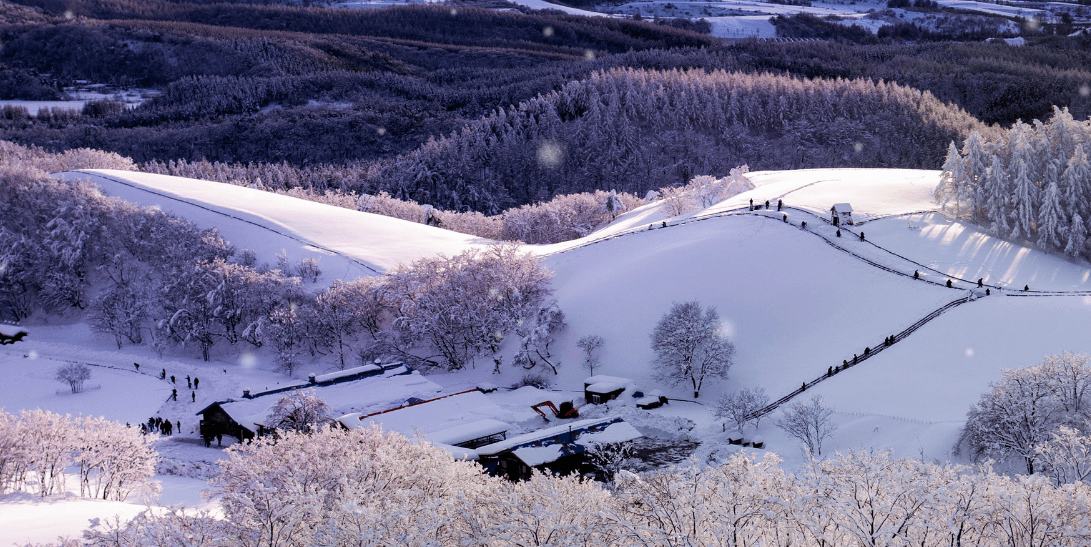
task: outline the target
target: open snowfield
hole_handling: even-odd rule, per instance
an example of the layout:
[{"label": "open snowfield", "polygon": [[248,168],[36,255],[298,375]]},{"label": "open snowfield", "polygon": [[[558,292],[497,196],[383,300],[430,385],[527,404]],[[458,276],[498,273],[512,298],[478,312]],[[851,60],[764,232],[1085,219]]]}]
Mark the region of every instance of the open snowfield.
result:
[{"label": "open snowfield", "polygon": [[[701,211],[671,219],[657,203],[628,212],[611,225],[581,240],[546,246],[527,246],[553,270],[555,294],[569,322],[553,347],[560,374],[549,376],[557,392],[526,388],[489,394],[490,400],[508,412],[518,431],[549,426],[529,408],[534,402],[578,399],[586,375],[575,341],[587,333],[605,337],[602,364],[593,372],[632,378],[645,392],[656,388],[676,400],[656,411],[637,411],[630,401],[580,409],[583,417],[623,416],[644,433],[664,439],[700,439],[697,457],[713,462],[740,448],[726,446],[722,423],[712,416],[710,406],[719,394],[760,385],[774,399],[786,394],[942,306],[969,294],[976,284],[955,279],[954,289],[942,286],[948,276],[1006,287],[944,313],[880,354],[809,389],[834,408],[840,429],[822,452],[863,447],[892,448],[901,456],[959,460],[950,452],[969,407],[1005,369],[1038,364],[1044,355],[1061,351],[1091,352],[1086,327],[1091,321],[1091,267],[991,237],[978,228],[949,220],[930,199],[938,171],[819,169],[749,174],[757,188]],[[127,346],[122,352],[81,324],[31,324],[28,341],[0,348],[0,405],[9,412],[38,407],[60,412],[94,414],[135,423],[155,414],[182,422],[182,434],[159,442],[166,469],[194,476],[209,472],[222,451],[204,447],[193,431],[195,412],[211,402],[238,396],[243,386],[261,390],[290,380],[272,371],[267,356],[214,347],[213,363],[199,362],[192,350],[158,356],[148,348]],[[294,261],[310,252],[322,257],[323,285],[335,278],[372,275],[427,255],[456,253],[489,242],[424,226],[229,185],[137,173],[95,172],[106,193],[176,213],[204,227],[215,227],[238,248],[252,248],[267,262],[284,247]],[[728,380],[707,380],[696,403],[689,385],[667,386],[655,380],[649,334],[673,303],[690,300],[715,306],[738,351]],[[0,497],[0,543],[54,540],[58,535],[76,536],[91,518],[135,515],[143,503],[113,504],[69,497],[41,501],[22,495]],[[486,382],[508,387],[525,373],[507,365],[495,376],[491,359],[481,359],[469,370],[427,376],[450,394]],[[804,461],[796,442],[774,427],[776,412],[746,436],[760,435],[790,470]],[[68,359],[96,364],[90,384],[102,387],[74,396],[52,378],[54,369]],[[152,504],[201,506],[199,479],[162,474],[163,496]],[[826,220],[830,205],[848,201],[861,225],[844,229],[842,238]],[[201,377],[201,390],[179,389],[179,402],[165,401],[186,375]],[[1070,295],[1018,296],[1025,283],[1034,291],[1068,291]],[[333,364],[319,361],[296,375],[328,372]],[[762,206],[768,199],[774,210],[748,211],[749,199]],[[176,376],[177,385],[158,377],[162,368]],[[784,200],[785,211],[775,212],[777,198]],[[40,526],[44,514],[57,522]]]}]

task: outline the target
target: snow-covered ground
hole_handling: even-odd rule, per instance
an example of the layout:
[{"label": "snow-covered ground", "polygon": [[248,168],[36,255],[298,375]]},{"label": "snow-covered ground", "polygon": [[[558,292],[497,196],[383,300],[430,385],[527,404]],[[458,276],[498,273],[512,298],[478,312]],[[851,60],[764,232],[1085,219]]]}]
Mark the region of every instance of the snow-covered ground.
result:
[{"label": "snow-covered ground", "polygon": [[[749,174],[757,188],[701,211],[671,219],[657,203],[628,212],[609,226],[581,240],[546,246],[528,246],[557,274],[552,284],[569,324],[553,344],[559,375],[547,374],[557,392],[526,388],[489,394],[521,431],[549,426],[529,406],[544,400],[578,402],[586,375],[575,341],[587,334],[600,334],[607,341],[596,373],[631,378],[646,392],[657,388],[674,400],[660,410],[636,411],[631,397],[606,405],[581,407],[582,417],[622,416],[644,433],[668,441],[700,440],[697,456],[712,462],[740,448],[726,445],[723,424],[711,415],[710,405],[720,394],[760,385],[775,400],[945,304],[969,294],[977,278],[1006,289],[953,308],[878,355],[809,389],[833,406],[840,429],[822,452],[861,447],[893,448],[899,455],[947,460],[967,410],[1003,369],[1037,364],[1044,355],[1061,351],[1091,352],[1086,326],[1091,318],[1091,267],[991,237],[976,227],[950,221],[930,199],[938,171],[819,169]],[[135,423],[155,414],[182,422],[182,434],[159,442],[165,470],[198,476],[208,472],[222,451],[204,447],[195,434],[196,412],[211,402],[238,395],[241,387],[270,388],[290,380],[273,372],[264,355],[218,349],[211,364],[136,346],[119,351],[81,323],[32,324],[27,341],[0,347],[0,403],[8,412],[39,407],[59,412],[96,414]],[[228,185],[136,173],[97,172],[106,193],[157,206],[222,232],[236,247],[256,249],[265,261],[284,247],[294,259],[309,248],[337,251],[323,256],[324,281],[388,271],[398,264],[436,253],[452,254],[489,242],[420,225]],[[688,385],[669,387],[655,380],[648,334],[672,303],[692,300],[715,306],[738,351],[729,378],[708,380],[696,402]],[[116,504],[65,498],[43,501],[11,494],[0,499],[0,543],[53,540],[58,535],[77,535],[89,519],[134,514],[143,503]],[[486,382],[512,386],[525,371],[508,365],[496,376],[489,358],[466,370],[427,376],[450,394]],[[52,378],[52,370],[68,359],[96,364],[90,384],[102,387],[74,396]],[[746,436],[762,435],[767,449],[781,453],[789,470],[803,461],[797,443],[774,427],[776,412]],[[152,504],[201,505],[197,480],[163,474],[163,497]],[[831,204],[849,202],[860,225],[844,228],[842,238],[826,220]],[[189,375],[201,377],[201,390],[179,389],[179,402],[164,401]],[[1034,291],[1070,291],[1067,295],[1021,296],[1024,283]],[[318,362],[303,372],[327,372],[331,363]],[[773,210],[749,211],[750,199],[762,207],[768,199]],[[158,378],[163,368],[177,383]],[[36,523],[49,514],[52,526]]]},{"label": "snow-covered ground", "polygon": [[277,254],[284,250],[292,264],[304,258],[319,258],[324,282],[384,273],[398,264],[441,253],[457,254],[473,245],[488,244],[479,238],[369,213],[363,213],[258,190],[213,182],[143,173],[101,170],[62,174],[68,180],[89,180],[103,187],[104,194],[147,206],[152,206],[192,221],[200,228],[217,228],[223,236],[240,250],[245,248],[255,251],[259,263],[275,264]]},{"label": "snow-covered ground", "polygon": [[0,107],[4,106],[25,107],[30,115],[35,116],[43,109],[53,109],[81,111],[88,101],[108,99],[122,104],[127,108],[134,108],[158,94],[156,90],[134,88],[124,89],[110,87],[103,84],[96,84],[65,88],[65,92],[72,100],[56,101],[4,100],[0,100]]}]

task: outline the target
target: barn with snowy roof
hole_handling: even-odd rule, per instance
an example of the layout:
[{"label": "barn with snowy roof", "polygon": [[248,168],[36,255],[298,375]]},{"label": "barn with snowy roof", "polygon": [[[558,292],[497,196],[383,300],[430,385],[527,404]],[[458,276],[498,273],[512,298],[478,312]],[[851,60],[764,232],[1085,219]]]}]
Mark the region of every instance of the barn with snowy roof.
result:
[{"label": "barn with snowy roof", "polygon": [[458,459],[478,460],[476,448],[505,440],[512,426],[505,420],[511,420],[511,414],[494,403],[478,388],[424,400],[410,402],[404,405],[368,414],[352,413],[339,417],[338,421],[347,428],[356,428],[378,426],[384,430],[400,433],[411,439],[420,437],[438,447],[449,451]]},{"label": "barn with snowy roof", "polygon": [[410,399],[429,399],[440,393],[443,389],[403,363],[398,362],[385,365],[368,365],[325,375],[313,376],[306,382],[297,382],[256,393],[244,388],[242,397],[213,403],[196,413],[201,416],[200,433],[205,440],[223,435],[234,437],[240,441],[252,438],[265,432],[272,409],[281,398],[294,389],[313,390],[332,410],[333,416],[353,412],[374,412],[399,405]]},{"label": "barn with snowy roof", "polygon": [[533,469],[559,474],[580,473],[595,473],[595,469],[587,462],[587,452],[597,444],[630,442],[643,436],[634,427],[619,417],[578,421],[513,437],[503,441],[478,448],[479,463],[491,474],[515,481],[529,479]]}]

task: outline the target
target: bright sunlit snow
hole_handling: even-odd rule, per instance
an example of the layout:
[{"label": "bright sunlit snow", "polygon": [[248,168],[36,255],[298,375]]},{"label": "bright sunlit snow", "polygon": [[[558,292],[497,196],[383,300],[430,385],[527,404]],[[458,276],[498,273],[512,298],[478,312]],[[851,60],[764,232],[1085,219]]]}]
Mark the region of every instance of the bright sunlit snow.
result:
[{"label": "bright sunlit snow", "polygon": [[[1006,368],[1029,366],[1058,351],[1090,352],[1091,295],[1091,267],[989,236],[982,228],[950,221],[931,199],[938,171],[825,169],[749,174],[756,188],[709,208],[672,219],[656,203],[625,213],[613,224],[580,240],[545,246],[527,246],[554,271],[553,288],[569,325],[552,346],[560,374],[539,370],[556,391],[527,387],[482,395],[502,410],[449,415],[446,426],[465,427],[479,419],[500,419],[521,432],[566,425],[551,416],[548,422],[529,408],[539,402],[575,401],[583,420],[622,416],[643,434],[672,441],[701,440],[697,455],[711,462],[741,448],[725,444],[729,428],[712,416],[710,406],[720,394],[761,386],[775,400],[951,302],[973,294],[978,297],[944,313],[882,353],[807,390],[825,397],[841,428],[822,452],[861,447],[892,448],[900,455],[948,460],[967,410]],[[205,447],[194,431],[197,409],[240,394],[244,386],[259,390],[300,382],[308,372],[333,373],[333,362],[319,360],[291,379],[273,371],[270,354],[217,348],[210,363],[199,362],[191,352],[156,355],[148,346],[121,349],[79,324],[31,324],[28,341],[0,347],[0,404],[9,412],[39,407],[63,413],[95,414],[135,423],[157,414],[182,423],[182,434],[158,442],[167,469],[194,476],[210,473],[221,449]],[[230,185],[138,173],[96,172],[63,176],[93,178],[107,194],[158,207],[220,232],[238,248],[253,248],[268,263],[284,248],[291,258],[322,256],[322,283],[385,272],[401,263],[490,243],[466,235]],[[695,400],[692,385],[667,386],[655,378],[649,334],[672,303],[692,300],[715,307],[737,351],[728,380],[708,379]],[[76,536],[91,518],[136,514],[141,502],[121,504],[64,498],[43,501],[11,494],[0,499],[0,543],[54,540],[58,534]],[[584,405],[582,389],[589,375],[575,341],[591,333],[605,338],[601,363],[593,373],[633,379],[634,386],[610,405]],[[509,365],[514,344],[507,343],[499,375],[489,357],[462,371],[427,375],[446,395],[486,384],[512,386],[526,371]],[[804,462],[797,443],[775,427],[776,411],[745,436],[765,438],[765,449],[783,455],[787,470]],[[51,376],[66,359],[97,364],[89,384],[102,386],[75,396]],[[165,494],[157,503],[199,503],[195,479],[161,475]],[[858,225],[837,230],[827,220],[833,203],[850,203]],[[636,410],[634,392],[655,390],[671,398],[669,405],[650,411]],[[975,288],[977,279],[1005,289],[987,296]],[[184,389],[186,375],[201,378],[200,390]],[[36,524],[43,513],[55,521],[50,527]],[[158,378],[162,369],[176,376],[176,383]],[[397,428],[416,428],[413,417]],[[165,401],[178,388],[179,401]],[[749,210],[750,199],[762,210]]]}]

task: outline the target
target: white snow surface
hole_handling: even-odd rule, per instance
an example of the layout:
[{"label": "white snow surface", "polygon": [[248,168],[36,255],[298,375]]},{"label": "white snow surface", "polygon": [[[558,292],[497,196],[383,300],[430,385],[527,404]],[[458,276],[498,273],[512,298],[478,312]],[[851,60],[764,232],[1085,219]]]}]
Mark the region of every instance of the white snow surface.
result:
[{"label": "white snow surface", "polygon": [[412,439],[418,434],[423,435],[425,440],[436,443],[451,445],[502,432],[511,430],[512,413],[503,409],[478,390],[443,396],[430,401],[382,412],[389,409],[378,409],[379,414],[368,416],[364,413],[353,413],[340,417],[339,421],[348,427],[368,427],[375,423],[385,431],[398,432]]},{"label": "white snow surface", "polygon": [[[511,417],[485,416],[512,424],[516,433],[548,426],[567,428],[566,421],[545,422],[529,408],[537,402],[574,400],[584,418],[622,416],[645,435],[702,441],[695,456],[712,462],[742,448],[726,445],[727,427],[711,415],[711,405],[720,394],[762,386],[774,400],[909,326],[939,307],[970,294],[978,278],[1003,290],[953,308],[881,353],[808,389],[802,399],[821,394],[836,412],[839,430],[823,448],[823,455],[851,448],[893,449],[899,456],[962,460],[950,452],[969,407],[1006,368],[1030,366],[1056,351],[1091,352],[1091,267],[988,235],[982,228],[949,220],[931,199],[939,171],[816,169],[748,174],[757,187],[707,209],[672,219],[655,203],[628,212],[611,225],[578,241],[525,248],[541,256],[554,272],[554,293],[569,322],[552,347],[559,372],[539,371],[556,389],[552,391],[527,387],[482,395]],[[32,408],[98,415],[135,424],[153,415],[183,422],[182,433],[156,445],[175,469],[210,465],[223,453],[217,447],[205,448],[194,431],[197,409],[239,395],[243,386],[264,389],[297,382],[272,371],[267,350],[216,348],[211,364],[198,361],[191,349],[158,357],[149,348],[127,346],[121,351],[80,322],[33,318],[25,324],[34,334],[24,342],[0,347],[0,405],[9,412]],[[89,175],[103,182],[105,193],[160,207],[224,234],[239,248],[254,248],[268,257],[286,247],[294,261],[306,246],[337,249],[346,259],[323,255],[324,283],[341,276],[375,275],[353,259],[384,272],[397,264],[440,253],[453,254],[487,241],[419,225],[320,205],[233,186],[135,173],[97,172]],[[657,380],[648,335],[672,303],[692,300],[716,307],[737,352],[727,379],[707,379],[695,403],[691,384],[666,385]],[[77,536],[89,518],[108,517],[120,511],[106,502],[60,498],[42,501],[13,493],[0,501],[0,543],[54,540],[59,533]],[[659,390],[672,401],[652,411],[637,411],[630,395],[603,405],[582,405],[583,381],[589,376],[576,342],[590,333],[606,340],[594,373],[629,378],[646,393]],[[527,372],[507,365],[494,375],[491,355],[460,371],[426,376],[446,394],[488,383],[509,387]],[[742,433],[747,439],[764,438],[766,450],[778,452],[789,470],[805,462],[796,442],[775,427],[776,412]],[[102,387],[73,396],[51,376],[65,360],[96,363],[90,383]],[[840,239],[826,220],[832,203],[851,203],[858,226],[844,229]],[[165,504],[179,499],[192,507],[195,489],[176,476],[162,475]],[[303,375],[334,370],[329,357],[307,365]],[[201,377],[201,390],[184,389],[186,375]],[[749,199],[773,210],[748,211]],[[503,349],[506,364],[515,345],[510,339]],[[275,240],[270,228],[295,237]],[[158,379],[164,367],[177,383]],[[180,391],[179,401],[166,401],[172,388]],[[38,525],[41,514],[51,517],[48,527]],[[775,211],[778,198],[787,209]]]},{"label": "white snow surface", "polygon": [[[424,399],[433,397],[441,391],[441,387],[415,371],[409,374],[389,374],[323,386],[299,385],[299,389],[309,394],[313,388],[314,394],[323,399],[331,408],[331,417],[354,412],[371,413],[397,406],[412,397]],[[282,397],[288,396],[291,392],[281,392],[248,399],[239,399],[224,403],[220,406],[240,425],[256,430],[255,424],[267,424],[272,409]]]},{"label": "white snow surface", "polygon": [[486,243],[480,238],[374,214],[350,210],[240,186],[164,175],[112,170],[90,170],[60,174],[66,180],[87,179],[101,186],[105,194],[159,209],[191,220],[200,228],[215,228],[238,249],[249,248],[257,253],[259,263],[275,264],[276,254],[285,249],[292,264],[304,258],[318,258],[326,285],[331,279],[347,279],[385,273],[399,264],[442,253],[456,254],[475,244]]}]

